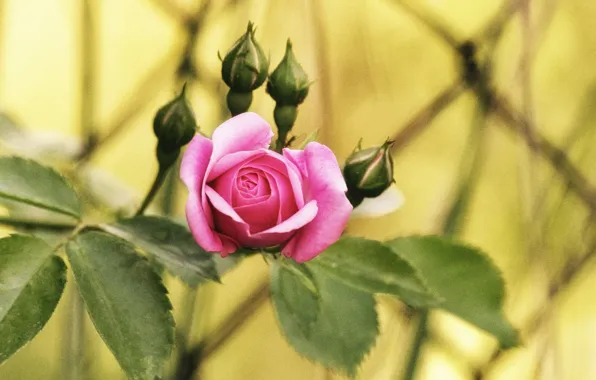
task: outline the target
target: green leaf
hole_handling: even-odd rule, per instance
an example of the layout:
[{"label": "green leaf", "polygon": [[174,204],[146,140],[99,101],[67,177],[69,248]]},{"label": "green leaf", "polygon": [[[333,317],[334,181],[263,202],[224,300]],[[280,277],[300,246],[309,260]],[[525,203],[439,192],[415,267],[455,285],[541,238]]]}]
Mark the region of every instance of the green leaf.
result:
[{"label": "green leaf", "polygon": [[312,274],[304,264],[295,264],[286,259],[280,262],[273,262],[271,268],[271,292],[272,300],[278,310],[283,310],[287,317],[292,319],[292,324],[296,326],[303,335],[308,336],[320,310],[320,296]]},{"label": "green leaf", "polygon": [[161,266],[190,285],[195,286],[206,280],[220,281],[214,260],[214,254],[206,252],[198,245],[189,231],[184,227],[166,218],[153,216],[138,216],[133,218],[121,220],[112,224],[102,226],[103,230],[120,237],[136,245],[148,254]]},{"label": "green leaf", "polygon": [[137,255],[133,246],[121,239],[102,232],[91,231],[80,234],[67,244],[66,250],[76,282],[89,314],[97,330],[131,380],[153,380],[161,374],[165,361],[169,358],[173,344],[174,323],[171,313],[171,305],[167,297],[167,292],[158,276],[145,259]]},{"label": "green leaf", "polygon": [[60,258],[52,255],[52,249],[42,240],[32,237],[17,235],[13,235],[0,240],[0,364],[32,339],[45,325],[54,311],[63,292],[66,280],[66,267]]},{"label": "green leaf", "polygon": [[396,295],[409,305],[416,307],[425,307],[437,305],[442,300],[430,292],[415,269],[406,261],[394,254],[392,250],[381,242],[353,237],[347,237],[341,239],[326,250],[310,263],[323,267],[328,275],[332,276],[348,285],[356,287],[361,290],[376,293],[386,293]]},{"label": "green leaf", "polygon": [[494,335],[505,348],[515,346],[519,343],[518,332],[506,319],[502,310],[505,293],[505,285],[499,271],[485,254],[476,249],[433,236],[415,237],[399,238],[386,243],[396,254],[410,262],[422,275],[429,287],[433,291],[444,299],[441,307],[484,330]]},{"label": "green leaf", "polygon": [[[290,290],[286,283],[282,290],[289,293],[283,295],[283,302],[279,300],[280,295],[273,292],[275,310],[282,330],[285,337],[298,353],[313,361],[320,363],[326,367],[336,369],[349,375],[354,376],[359,365],[372,347],[378,334],[378,325],[374,299],[371,294],[346,285],[328,276],[317,266],[307,265],[317,286],[319,296],[316,299],[319,311],[314,322],[309,322],[312,316],[305,312],[300,312],[301,317],[306,315],[306,320],[297,321],[298,315],[294,314],[298,307],[312,304],[314,300],[312,291],[303,285]],[[280,284],[272,284],[272,287],[280,288]],[[309,325],[308,332],[303,328]],[[287,271],[282,276],[289,276]],[[296,305],[288,306],[294,301]],[[296,279],[289,280],[295,283]]]},{"label": "green leaf", "polygon": [[15,157],[0,157],[0,198],[19,202],[79,219],[80,213],[80,205],[75,191],[62,176],[52,169],[41,165],[33,161]]}]

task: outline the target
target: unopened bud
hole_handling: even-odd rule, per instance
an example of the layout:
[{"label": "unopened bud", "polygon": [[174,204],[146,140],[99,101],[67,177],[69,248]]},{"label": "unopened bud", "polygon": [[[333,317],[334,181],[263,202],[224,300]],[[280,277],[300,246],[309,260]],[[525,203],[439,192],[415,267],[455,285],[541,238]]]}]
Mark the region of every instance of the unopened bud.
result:
[{"label": "unopened bud", "polygon": [[178,150],[191,141],[196,131],[196,121],[192,109],[188,103],[185,93],[186,89],[186,84],[180,95],[159,109],[154,119],[153,124],[154,133],[157,136],[160,147],[165,151],[171,151]]},{"label": "unopened bud", "polygon": [[268,74],[269,63],[265,54],[255,38],[253,24],[249,22],[246,33],[238,39],[229,51],[225,56],[222,62],[222,78],[232,91],[242,93],[251,92],[263,84]]},{"label": "unopened bud", "polygon": [[304,101],[308,93],[310,84],[309,80],[307,75],[293,54],[291,41],[289,39],[287,43],[285,55],[280,63],[270,76],[267,85],[267,91],[277,104],[297,106]]},{"label": "unopened bud", "polygon": [[348,188],[348,196],[354,206],[362,202],[363,198],[374,198],[379,196],[390,186],[393,181],[393,160],[390,153],[390,148],[393,142],[389,140],[379,147],[364,149],[358,149],[349,156],[344,167],[343,172]]}]

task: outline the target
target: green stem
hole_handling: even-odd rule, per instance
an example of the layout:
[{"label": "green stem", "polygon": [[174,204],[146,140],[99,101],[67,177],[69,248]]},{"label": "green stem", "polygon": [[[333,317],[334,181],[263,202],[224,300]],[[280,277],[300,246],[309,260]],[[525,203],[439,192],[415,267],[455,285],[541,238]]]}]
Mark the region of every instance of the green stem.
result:
[{"label": "green stem", "polygon": [[165,169],[160,165],[158,172],[152,185],[150,189],[138,210],[135,215],[138,216],[143,214],[148,206],[156,195],[159,189],[163,183],[167,175],[168,169]]},{"label": "green stem", "polygon": [[275,146],[275,151],[279,153],[281,153],[286,144],[288,132],[284,133],[280,131],[278,131],[278,135]]},{"label": "green stem", "polygon": [[64,368],[62,378],[65,380],[78,380],[86,378],[84,371],[85,355],[84,351],[85,343],[85,309],[83,301],[76,287],[71,292],[70,300],[71,310],[71,317],[65,319],[64,332],[64,345],[63,349],[66,359],[66,364]]},{"label": "green stem", "polygon": [[75,229],[78,225],[75,223],[61,222],[45,221],[41,221],[22,219],[7,217],[0,217],[0,224],[15,227],[30,229],[41,229],[57,231],[66,231]]},{"label": "green stem", "polygon": [[164,188],[162,192],[163,196],[161,200],[161,210],[164,215],[170,216],[174,214],[176,209],[177,199],[176,195],[179,182],[177,174],[179,172],[180,162],[178,159],[174,165],[175,170],[169,172],[165,179]]},{"label": "green stem", "polygon": [[418,311],[418,324],[414,338],[411,346],[407,364],[402,380],[413,380],[415,375],[419,360],[422,349],[423,344],[426,339],[427,335],[427,324],[429,311],[425,309]]}]

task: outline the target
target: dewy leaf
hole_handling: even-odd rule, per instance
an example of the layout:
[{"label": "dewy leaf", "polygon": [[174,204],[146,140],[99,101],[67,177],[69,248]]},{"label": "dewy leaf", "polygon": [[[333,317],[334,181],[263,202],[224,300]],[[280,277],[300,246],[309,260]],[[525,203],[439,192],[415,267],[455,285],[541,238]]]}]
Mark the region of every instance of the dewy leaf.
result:
[{"label": "dewy leaf", "polygon": [[73,217],[78,219],[80,215],[80,205],[75,191],[62,176],[52,169],[41,165],[33,161],[16,157],[0,157],[0,200],[4,199],[21,202],[26,204]]},{"label": "dewy leaf", "polygon": [[293,299],[300,299],[303,305],[313,303],[313,293],[305,286],[301,286],[291,291],[290,295],[284,295],[286,303],[274,300],[274,306],[282,330],[285,337],[298,353],[315,362],[320,363],[326,367],[336,369],[349,375],[354,376],[359,365],[372,347],[378,334],[378,325],[374,299],[371,294],[346,285],[329,276],[318,266],[307,265],[317,286],[319,296],[317,298],[319,311],[315,321],[310,324],[309,332],[304,330],[304,321],[297,322],[297,317],[293,312],[297,306],[288,307],[288,303]]},{"label": "dewy leaf", "polygon": [[514,346],[518,344],[518,332],[506,319],[502,309],[505,293],[504,289],[505,285],[499,271],[485,254],[476,249],[433,236],[399,238],[386,243],[395,253],[410,262],[422,275],[428,285],[435,293],[444,298],[441,307],[484,330],[494,335],[505,348]]},{"label": "dewy leaf", "polygon": [[153,380],[161,375],[165,361],[169,358],[173,345],[174,323],[171,313],[171,305],[167,297],[167,292],[158,276],[145,259],[137,255],[133,246],[121,239],[102,232],[91,231],[80,234],[67,244],[66,250],[76,282],[91,319],[100,335],[129,377],[135,380]]},{"label": "dewy leaf", "polygon": [[59,257],[52,255],[52,249],[43,241],[33,237],[17,235],[13,235],[0,240],[0,364],[28,342],[44,327],[54,311],[62,294],[66,280],[66,268],[63,262]]},{"label": "dewy leaf", "polygon": [[[309,335],[313,324],[316,320],[320,309],[320,296],[311,272],[302,264],[294,264],[285,259],[283,262],[273,262],[271,268],[271,295],[273,303],[278,311],[282,311],[287,318],[292,320],[292,324],[305,336]],[[294,268],[299,266],[302,268]]]},{"label": "dewy leaf", "polygon": [[377,241],[354,237],[347,237],[341,239],[326,250],[310,263],[323,267],[327,275],[333,276],[348,285],[356,287],[364,291],[375,293],[386,293],[396,295],[406,303],[415,307],[427,307],[439,304],[440,298],[431,293],[414,268],[406,261],[394,254],[390,248]]},{"label": "dewy leaf", "polygon": [[214,260],[214,254],[206,252],[198,245],[189,231],[184,227],[166,218],[151,216],[138,216],[133,218],[121,220],[112,224],[102,226],[103,230],[120,237],[136,245],[148,254],[173,275],[177,276],[190,285],[195,286],[206,280],[219,281],[219,277]]}]

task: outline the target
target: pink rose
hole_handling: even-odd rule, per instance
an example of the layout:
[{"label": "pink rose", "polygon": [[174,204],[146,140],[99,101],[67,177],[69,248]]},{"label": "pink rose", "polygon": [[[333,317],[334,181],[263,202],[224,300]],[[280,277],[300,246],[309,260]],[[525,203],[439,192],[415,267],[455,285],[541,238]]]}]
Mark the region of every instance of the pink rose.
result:
[{"label": "pink rose", "polygon": [[225,122],[215,130],[211,140],[197,134],[189,145],[183,157],[180,176],[190,192],[186,207],[186,214],[190,229],[198,244],[207,251],[220,253],[224,257],[242,247],[260,248],[281,245],[283,254],[299,262],[310,260],[338,240],[346,226],[352,207],[345,195],[347,188],[333,152],[327,147],[315,142],[309,143],[303,151],[284,148],[282,155],[268,149],[273,135],[271,128],[265,120],[253,113],[243,113]]}]

